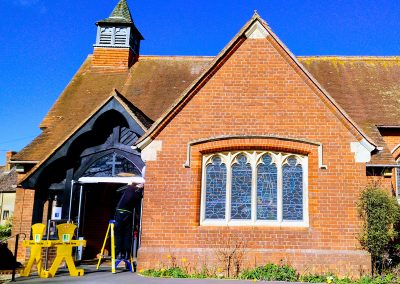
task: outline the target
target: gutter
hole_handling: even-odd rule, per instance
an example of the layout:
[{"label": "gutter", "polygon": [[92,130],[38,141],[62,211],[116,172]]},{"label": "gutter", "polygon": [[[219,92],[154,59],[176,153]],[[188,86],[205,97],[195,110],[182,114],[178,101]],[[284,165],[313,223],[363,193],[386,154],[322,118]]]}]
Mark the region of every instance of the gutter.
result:
[{"label": "gutter", "polygon": [[35,164],[40,162],[38,161],[11,161],[8,163],[13,164]]},{"label": "gutter", "polygon": [[400,168],[400,164],[367,164],[366,167],[389,167],[396,168]]}]

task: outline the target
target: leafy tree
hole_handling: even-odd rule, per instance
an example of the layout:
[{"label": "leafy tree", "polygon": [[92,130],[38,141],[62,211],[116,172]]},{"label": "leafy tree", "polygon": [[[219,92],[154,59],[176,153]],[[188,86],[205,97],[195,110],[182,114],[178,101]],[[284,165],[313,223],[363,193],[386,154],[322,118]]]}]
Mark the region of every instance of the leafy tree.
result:
[{"label": "leafy tree", "polygon": [[395,198],[389,196],[386,191],[374,185],[369,185],[362,191],[358,205],[359,213],[363,223],[362,231],[359,236],[360,245],[371,254],[373,274],[376,270],[378,260],[383,264],[383,255],[388,251],[391,241],[398,235],[394,225],[397,223],[400,217],[400,208]]}]

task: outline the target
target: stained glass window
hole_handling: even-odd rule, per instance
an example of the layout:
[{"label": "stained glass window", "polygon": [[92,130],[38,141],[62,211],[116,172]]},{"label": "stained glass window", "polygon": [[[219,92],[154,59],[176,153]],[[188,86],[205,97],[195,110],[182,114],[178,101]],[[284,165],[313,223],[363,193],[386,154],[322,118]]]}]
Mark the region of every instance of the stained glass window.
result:
[{"label": "stained glass window", "polygon": [[257,169],[257,220],[277,220],[277,169],[275,164],[272,164],[272,157],[269,155],[265,155],[262,160]]},{"label": "stained glass window", "polygon": [[96,161],[87,169],[83,175],[85,177],[112,177],[116,176],[121,173],[128,173],[133,174],[137,176],[141,176],[141,173],[133,163],[124,157],[115,153],[112,153],[101,158]]},{"label": "stained glass window", "polygon": [[288,164],[284,164],[282,171],[283,178],[282,195],[282,210],[283,220],[303,220],[303,172],[301,164],[297,164],[297,158],[290,157],[288,160]]},{"label": "stained glass window", "polygon": [[[400,195],[400,168],[396,168],[395,172],[396,172],[397,189],[397,196],[399,199]],[[399,160],[398,162],[400,162]]]},{"label": "stained glass window", "polygon": [[226,189],[226,178],[227,172],[225,163],[223,165],[220,157],[214,157],[211,164],[207,165],[206,170],[206,190],[205,213],[205,219],[225,219],[225,211]]},{"label": "stained glass window", "polygon": [[237,162],[232,167],[232,178],[231,201],[231,219],[251,219],[251,202],[252,180],[252,172],[251,165],[247,163],[247,159],[245,155],[239,155],[237,158]]},{"label": "stained glass window", "polygon": [[[222,225],[236,224],[258,225],[269,225],[290,226],[295,223],[299,226],[308,226],[308,212],[306,212],[307,189],[303,186],[306,182],[305,170],[307,166],[307,157],[294,154],[259,151],[242,151],[240,152],[224,152],[216,154],[211,154],[203,156],[204,166],[204,172],[202,208],[201,224]],[[226,208],[231,209],[226,212]]]}]

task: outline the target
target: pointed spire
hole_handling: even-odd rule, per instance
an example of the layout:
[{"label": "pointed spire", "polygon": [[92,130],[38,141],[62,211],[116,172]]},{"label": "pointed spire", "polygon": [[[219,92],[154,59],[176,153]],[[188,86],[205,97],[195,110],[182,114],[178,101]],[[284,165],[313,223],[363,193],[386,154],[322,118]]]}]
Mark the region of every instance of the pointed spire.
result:
[{"label": "pointed spire", "polygon": [[105,19],[98,22],[107,23],[116,23],[129,24],[133,24],[133,21],[130,10],[126,1],[127,0],[120,0],[113,10],[109,17]]},{"label": "pointed spire", "polygon": [[126,22],[133,23],[132,17],[127,3],[126,0],[120,0],[112,12],[109,18],[122,19],[126,21]]}]

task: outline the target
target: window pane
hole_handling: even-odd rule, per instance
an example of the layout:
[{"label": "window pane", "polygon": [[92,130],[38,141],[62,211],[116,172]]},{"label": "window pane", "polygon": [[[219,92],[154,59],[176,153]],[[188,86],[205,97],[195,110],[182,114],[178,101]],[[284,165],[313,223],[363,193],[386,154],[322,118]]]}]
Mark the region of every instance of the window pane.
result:
[{"label": "window pane", "polygon": [[257,169],[257,220],[277,220],[277,169],[275,164],[271,164],[272,160],[271,156],[265,155],[263,158],[263,164],[260,164]]},{"label": "window pane", "polygon": [[232,172],[231,211],[231,219],[251,219],[251,191],[252,173],[251,166],[247,162],[247,158],[243,155],[239,155],[237,158],[237,163],[232,166]]},{"label": "window pane", "polygon": [[288,158],[288,164],[283,165],[283,220],[303,220],[303,171],[301,165],[296,165],[297,161],[296,158]]},{"label": "window pane", "polygon": [[397,198],[399,198],[400,196],[400,168],[396,168],[395,173],[396,171],[397,187]]},{"label": "window pane", "polygon": [[115,153],[112,153],[101,158],[96,161],[87,169],[83,175],[85,177],[112,177],[116,176],[121,173],[128,173],[132,174],[136,176],[141,176],[141,173],[133,163],[124,157]]},{"label": "window pane", "polygon": [[227,173],[225,164],[222,164],[221,157],[215,157],[212,162],[212,164],[209,164],[206,168],[206,191],[205,214],[205,219],[225,219],[225,212],[226,190],[226,173]]}]

